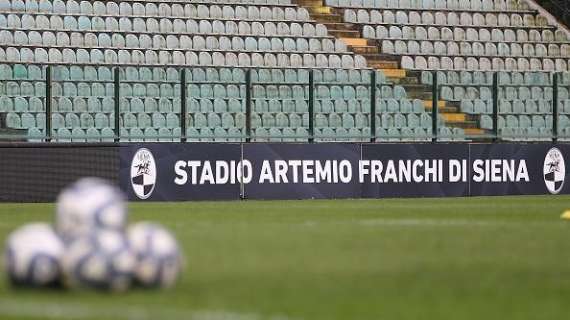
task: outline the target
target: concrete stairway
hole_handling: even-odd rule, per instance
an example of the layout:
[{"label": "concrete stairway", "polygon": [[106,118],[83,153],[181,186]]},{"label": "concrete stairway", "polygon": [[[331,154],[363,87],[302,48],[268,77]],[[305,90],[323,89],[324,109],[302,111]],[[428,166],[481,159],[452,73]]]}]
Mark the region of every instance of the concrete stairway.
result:
[{"label": "concrete stairway", "polygon": [[[326,26],[329,34],[345,42],[349,50],[366,58],[368,66],[375,69],[381,70],[392,83],[402,85],[411,99],[422,99],[427,112],[432,110],[432,91],[431,87],[420,83],[421,73],[417,71],[407,70],[400,68],[399,56],[380,53],[381,48],[379,41],[362,38],[359,26],[355,24],[344,22],[342,10],[325,6],[324,0],[293,0],[292,2],[307,9],[312,19]],[[447,126],[463,128],[467,136],[475,136],[484,134],[485,130],[480,129],[477,117],[461,113],[457,104],[439,100],[438,105],[438,111],[443,117]]]}]

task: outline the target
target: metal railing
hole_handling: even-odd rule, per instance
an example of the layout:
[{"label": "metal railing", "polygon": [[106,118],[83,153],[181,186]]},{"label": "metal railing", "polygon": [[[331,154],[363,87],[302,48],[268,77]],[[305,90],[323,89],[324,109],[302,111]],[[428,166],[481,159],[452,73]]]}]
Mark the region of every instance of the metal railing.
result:
[{"label": "metal railing", "polygon": [[[499,84],[499,74],[495,72],[492,78],[491,88],[492,96],[492,127],[489,134],[469,136],[443,136],[439,134],[440,125],[439,121],[440,115],[438,107],[441,100],[441,88],[447,84],[439,84],[436,70],[432,73],[431,94],[431,126],[425,136],[410,136],[383,134],[377,135],[378,124],[376,116],[381,115],[383,111],[378,109],[377,103],[382,97],[378,89],[384,86],[395,86],[397,85],[378,81],[376,71],[370,70],[369,82],[339,83],[333,83],[315,80],[315,70],[308,70],[308,78],[306,82],[295,82],[294,84],[307,89],[308,96],[304,97],[308,106],[307,136],[262,136],[254,134],[252,122],[254,99],[254,85],[262,86],[277,85],[292,85],[285,82],[265,83],[261,81],[254,81],[252,74],[255,69],[246,69],[244,81],[245,96],[241,98],[245,115],[245,126],[237,129],[244,130],[243,134],[236,136],[191,136],[187,134],[188,116],[194,115],[189,109],[187,103],[190,96],[188,86],[194,83],[188,79],[188,72],[190,68],[179,69],[180,102],[179,115],[180,137],[171,136],[165,137],[157,136],[147,137],[121,136],[121,101],[122,95],[121,86],[124,82],[121,78],[121,67],[115,67],[113,71],[113,95],[114,101],[113,142],[120,142],[124,139],[175,139],[185,143],[191,139],[238,139],[242,141],[251,142],[266,139],[272,140],[297,141],[304,140],[311,143],[318,141],[341,141],[345,140],[375,142],[394,141],[394,139],[417,141],[430,141],[435,142],[444,140],[455,139],[462,141],[480,138],[495,141],[502,140],[499,124],[500,115],[499,111],[500,89],[510,85]],[[368,116],[368,123],[367,128],[360,127],[361,131],[369,130],[370,135],[347,136],[336,136],[317,135],[315,119],[317,113],[327,113],[316,110],[315,105],[317,98],[317,86],[336,86],[349,85],[367,87],[369,96],[369,112],[362,112]],[[49,65],[45,70],[45,137],[38,137],[46,142],[63,140],[53,134],[52,114],[56,112],[52,106],[54,78],[53,73],[53,66]],[[552,87],[552,133],[550,137],[541,136],[540,138],[556,141],[561,137],[559,130],[559,95],[560,81],[558,73],[551,73],[552,83],[542,87]],[[521,141],[530,137],[520,136]],[[86,80],[79,80],[76,82],[89,82]],[[482,83],[473,86],[483,87]],[[23,139],[26,137],[16,137],[16,139]],[[108,137],[95,137],[103,139]],[[88,139],[91,137],[82,137]]]}]

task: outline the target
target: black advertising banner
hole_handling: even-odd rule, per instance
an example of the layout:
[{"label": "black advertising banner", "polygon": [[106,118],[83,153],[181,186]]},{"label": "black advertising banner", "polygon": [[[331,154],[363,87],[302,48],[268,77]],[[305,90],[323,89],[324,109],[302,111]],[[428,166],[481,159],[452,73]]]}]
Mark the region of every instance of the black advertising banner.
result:
[{"label": "black advertising banner", "polygon": [[62,189],[82,177],[88,176],[93,177],[99,177],[115,183],[119,182],[117,173],[119,169],[119,147],[111,145],[80,144],[72,143],[36,143],[24,142],[17,145],[9,144],[0,147],[0,202],[54,202]]},{"label": "black advertising banner", "polygon": [[462,143],[390,144],[329,143],[315,144],[304,144],[254,143],[250,144],[188,143],[154,143],[150,144],[125,144],[120,146],[120,175],[121,187],[129,194],[129,199],[162,201],[234,199],[382,198],[387,197],[432,197],[498,195],[570,194],[570,187],[566,182],[565,158],[570,154],[570,145],[545,143],[525,144],[472,144]]},{"label": "black advertising banner", "polygon": [[368,198],[389,197],[428,197],[465,196],[469,195],[469,162],[467,158],[469,154],[469,144],[464,144],[364,144],[362,148],[362,159],[360,163],[360,173],[362,189],[362,197]]},{"label": "black advertising banner", "polygon": [[121,146],[120,157],[120,184],[122,189],[126,191],[130,200],[166,201],[220,199],[240,199],[240,182],[237,177],[241,175],[240,170],[241,145],[237,144],[169,143],[152,143],[150,144],[128,144]]},{"label": "black advertising banner", "polygon": [[555,145],[547,143],[540,144],[470,144],[470,157],[472,165],[470,191],[470,195],[474,196],[497,195],[566,194],[570,193],[570,187],[564,183],[567,177],[564,160],[570,153],[570,145],[564,144]]},{"label": "black advertising banner", "polygon": [[358,181],[358,166],[361,148],[359,144],[333,144],[243,144],[244,159],[251,162],[253,169],[253,177],[244,187],[245,197],[249,199],[290,199],[335,198],[360,198],[360,185]]}]

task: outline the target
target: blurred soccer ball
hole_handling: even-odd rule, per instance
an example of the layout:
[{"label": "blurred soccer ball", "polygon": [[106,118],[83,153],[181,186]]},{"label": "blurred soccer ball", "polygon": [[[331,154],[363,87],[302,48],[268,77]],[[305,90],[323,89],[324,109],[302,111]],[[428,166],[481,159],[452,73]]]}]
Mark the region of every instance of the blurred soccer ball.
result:
[{"label": "blurred soccer ball", "polygon": [[157,224],[146,222],[141,222],[128,227],[128,237],[137,258],[137,266],[135,274],[137,282],[146,287],[171,287],[176,281],[181,269],[182,260],[180,251],[176,240],[168,230]]},{"label": "blurred soccer ball", "polygon": [[8,276],[10,281],[13,285],[41,287],[54,286],[60,284],[61,268],[61,260],[64,250],[63,244],[50,225],[43,223],[36,223],[26,225],[16,230],[10,234],[7,240],[5,250],[5,263]]},{"label": "blurred soccer ball", "polygon": [[136,262],[135,256],[124,233],[107,230],[102,230],[77,239],[72,242],[63,255],[62,264],[66,286],[75,287],[86,287],[114,291],[126,291],[130,286],[133,279]]},{"label": "blurred soccer ball", "polygon": [[62,191],[57,199],[55,225],[58,233],[66,243],[78,237],[84,236],[94,231],[102,229],[108,229],[120,231],[125,229],[127,217],[127,211],[125,201],[125,197],[120,189],[101,179],[97,178],[82,178]]}]

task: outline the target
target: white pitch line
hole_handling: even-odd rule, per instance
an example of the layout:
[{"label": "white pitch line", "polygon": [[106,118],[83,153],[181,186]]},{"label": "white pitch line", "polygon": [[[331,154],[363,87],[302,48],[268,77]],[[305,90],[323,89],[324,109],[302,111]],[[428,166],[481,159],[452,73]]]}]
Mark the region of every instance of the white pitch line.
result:
[{"label": "white pitch line", "polygon": [[242,313],[224,310],[189,310],[159,307],[151,307],[145,308],[134,306],[127,306],[123,307],[99,305],[93,306],[88,306],[84,304],[72,303],[26,302],[13,299],[2,299],[0,302],[0,316],[27,317],[46,319],[92,319],[96,318],[105,319],[147,320],[164,319],[175,320],[179,319],[190,320],[294,320],[290,318],[282,315],[275,315],[267,316],[255,313]]},{"label": "white pitch line", "polygon": [[299,224],[301,227],[310,228],[328,225],[341,225],[348,226],[352,225],[370,227],[525,227],[534,226],[557,227],[566,227],[559,219],[554,219],[550,221],[517,221],[493,220],[459,219],[414,218],[372,218],[370,219],[352,219],[341,221],[332,221],[328,222],[324,221],[308,220],[304,221]]},{"label": "white pitch line", "polygon": [[430,218],[422,219],[415,219],[383,218],[376,219],[358,220],[355,223],[365,226],[413,226],[426,227],[437,226],[446,227],[463,226],[484,227],[491,226],[489,227],[506,226],[504,227],[513,226],[558,226],[560,225],[559,221],[537,221],[533,222],[511,221],[476,220],[462,219],[434,219]]}]

